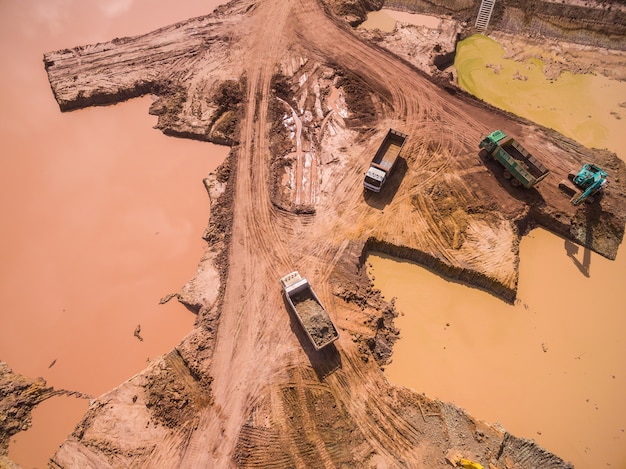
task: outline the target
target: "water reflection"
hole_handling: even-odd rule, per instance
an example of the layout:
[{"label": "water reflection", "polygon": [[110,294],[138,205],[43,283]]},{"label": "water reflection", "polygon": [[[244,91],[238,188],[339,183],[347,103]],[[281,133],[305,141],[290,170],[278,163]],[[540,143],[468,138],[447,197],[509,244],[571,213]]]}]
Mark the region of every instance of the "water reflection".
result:
[{"label": "water reflection", "polygon": [[418,14],[389,9],[380,9],[382,10],[369,12],[366,20],[358,27],[371,30],[378,29],[384,32],[393,32],[397,22],[406,23],[416,26],[423,26],[432,29],[437,29],[441,24],[441,19],[435,16]]}]

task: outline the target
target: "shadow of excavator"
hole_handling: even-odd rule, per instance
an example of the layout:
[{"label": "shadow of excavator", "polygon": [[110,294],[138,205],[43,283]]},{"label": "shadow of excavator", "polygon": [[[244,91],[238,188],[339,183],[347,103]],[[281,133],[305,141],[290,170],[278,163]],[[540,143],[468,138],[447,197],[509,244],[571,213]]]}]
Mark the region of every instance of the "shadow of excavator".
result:
[{"label": "shadow of excavator", "polygon": [[584,246],[582,246],[583,252],[581,261],[577,256],[581,247],[571,241],[566,239],[564,245],[567,255],[578,269],[585,277],[590,278],[591,251],[590,247],[593,242],[593,217],[592,213],[593,209],[591,205],[585,205],[586,216],[585,237]]},{"label": "shadow of excavator", "polygon": [[590,271],[591,251],[588,247],[583,247],[582,261],[576,257],[581,247],[566,239],[565,242],[565,248],[567,255],[582,274],[586,277],[590,278]]}]

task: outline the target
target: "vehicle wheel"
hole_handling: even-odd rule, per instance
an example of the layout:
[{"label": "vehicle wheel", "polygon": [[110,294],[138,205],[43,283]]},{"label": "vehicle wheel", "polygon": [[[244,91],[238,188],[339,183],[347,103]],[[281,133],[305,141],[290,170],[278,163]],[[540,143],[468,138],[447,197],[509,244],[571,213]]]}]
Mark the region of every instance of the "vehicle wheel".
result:
[{"label": "vehicle wheel", "polygon": [[506,180],[507,178],[507,180],[512,178],[512,176],[508,171],[504,171],[503,175]]},{"label": "vehicle wheel", "polygon": [[522,184],[516,179],[511,179],[511,183],[514,187],[518,187]]}]

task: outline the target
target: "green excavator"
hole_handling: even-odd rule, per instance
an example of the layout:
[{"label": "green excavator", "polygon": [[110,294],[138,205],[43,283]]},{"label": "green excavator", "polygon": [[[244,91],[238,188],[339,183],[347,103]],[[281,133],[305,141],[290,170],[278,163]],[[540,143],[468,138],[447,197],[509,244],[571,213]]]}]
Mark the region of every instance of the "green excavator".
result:
[{"label": "green excavator", "polygon": [[574,187],[567,181],[561,181],[559,187],[571,196],[571,201],[574,205],[578,205],[585,201],[592,202],[594,195],[598,194],[607,183],[607,173],[597,165],[593,164],[584,164],[577,174],[570,173],[567,178],[573,183]]}]

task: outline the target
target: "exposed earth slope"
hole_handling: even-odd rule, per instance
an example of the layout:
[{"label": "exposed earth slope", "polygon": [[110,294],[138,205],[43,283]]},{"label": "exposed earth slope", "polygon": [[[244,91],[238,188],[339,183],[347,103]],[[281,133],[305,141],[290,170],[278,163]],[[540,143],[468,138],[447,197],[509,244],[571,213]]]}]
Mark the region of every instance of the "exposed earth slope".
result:
[{"label": "exposed earth slope", "polygon": [[[178,294],[179,300],[198,312],[196,327],[174,351],[152,362],[145,371],[94,401],[84,419],[51,460],[54,467],[446,467],[463,457],[497,468],[570,467],[567,463],[528,441],[517,439],[500,428],[477,421],[458,408],[388,384],[379,368],[389,359],[395,335],[393,305],[385,304],[370,287],[362,263],[363,250],[371,247],[416,260],[489,291],[507,301],[515,300],[519,239],[532,225],[541,224],[614,259],[623,237],[626,171],[622,162],[607,152],[591,151],[555,133],[493,109],[457,91],[440,88],[406,62],[357,38],[345,24],[335,19],[317,1],[289,0],[278,2],[240,0],[218,9],[214,14],[170,26],[142,36],[48,53],[44,59],[53,92],[62,110],[111,103],[148,93],[158,96],[151,109],[165,133],[234,145],[230,155],[220,170],[205,181],[212,202],[206,253],[193,280]],[[336,344],[316,353],[286,306],[277,280],[296,268],[309,279],[342,335]],[[497,127],[516,137],[552,172],[536,189],[528,191],[508,185],[501,168],[478,153],[477,142]],[[389,126],[409,135],[403,158],[383,193],[363,193],[362,176]],[[597,161],[610,172],[611,187],[596,204],[574,207],[556,185],[586,160]]]},{"label": "exposed earth slope", "polygon": [[0,468],[18,468],[20,467],[8,458],[9,441],[12,436],[30,427],[31,423],[31,410],[45,400],[55,396],[69,396],[84,399],[91,399],[91,396],[85,395],[79,392],[63,390],[57,390],[47,386],[43,378],[31,379],[14,373],[5,362],[0,361]]}]

